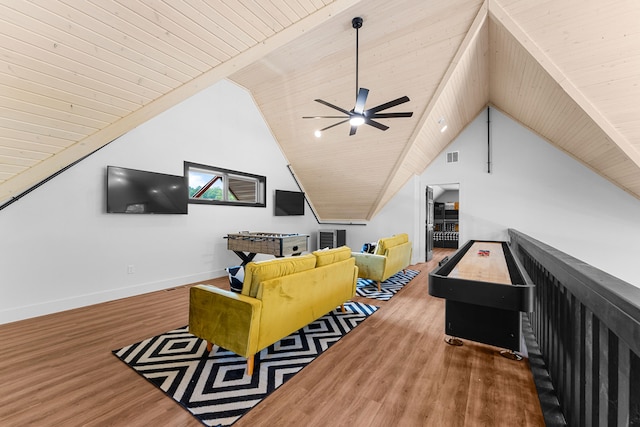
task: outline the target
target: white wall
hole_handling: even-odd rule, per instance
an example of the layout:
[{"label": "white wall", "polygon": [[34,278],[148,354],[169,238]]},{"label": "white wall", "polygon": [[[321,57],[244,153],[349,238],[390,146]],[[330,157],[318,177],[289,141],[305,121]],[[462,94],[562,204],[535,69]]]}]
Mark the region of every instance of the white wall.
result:
[{"label": "white wall", "polygon": [[[275,189],[299,190],[286,166],[286,162],[248,92],[224,80],[133,130],[11,205],[0,211],[0,323],[7,322],[226,275],[223,268],[240,263],[239,257],[226,249],[225,234],[242,230],[304,233],[312,234],[310,242],[315,245],[318,226],[309,208],[305,217],[277,217],[273,215],[273,194]],[[107,164],[178,175],[182,175],[184,160],[267,176],[267,208],[229,206],[189,205],[189,215],[129,215],[105,213],[105,174]],[[133,265],[136,273],[128,274],[128,265]]]},{"label": "white wall", "polygon": [[[460,182],[460,223],[461,243],[471,239],[508,240],[507,228],[514,228],[634,285],[640,287],[640,281],[635,264],[640,254],[640,201],[620,189],[495,109],[491,109],[492,163],[491,173],[487,173],[486,111],[481,115],[444,151],[460,151],[460,162],[455,164],[446,164],[444,152],[427,168],[420,178],[422,188],[432,184]],[[420,223],[424,225],[425,211],[425,197],[422,191]],[[424,232],[421,232],[420,252],[424,253]]]},{"label": "white wall", "polygon": [[[480,115],[446,150],[460,150],[460,163],[447,166],[441,155],[424,173],[411,179],[374,219],[362,226],[354,225],[317,224],[309,209],[304,217],[274,217],[272,202],[274,189],[297,190],[286,161],[247,91],[224,80],[132,131],[4,209],[0,211],[0,323],[12,321],[222,276],[225,267],[239,263],[239,259],[226,249],[225,234],[242,230],[310,233],[310,248],[315,249],[318,229],[339,228],[347,230],[347,244],[354,250],[381,237],[407,232],[414,243],[413,262],[424,261],[425,187],[430,184],[460,182],[461,239],[507,239],[506,228],[515,228],[640,287],[633,268],[640,249],[640,202],[622,191],[495,110],[492,115],[493,173],[486,174],[486,117]],[[184,160],[267,176],[267,208],[225,206],[189,205],[189,215],[126,215],[105,213],[105,166],[112,165],[182,175]],[[126,272],[130,264],[136,269],[134,275]]]},{"label": "white wall", "polygon": [[323,225],[323,228],[346,229],[346,243],[355,251],[360,251],[364,243],[375,242],[380,238],[402,233],[408,233],[412,242],[414,242],[413,261],[415,263],[424,261],[424,252],[416,251],[420,230],[418,219],[420,214],[420,207],[418,203],[420,199],[420,191],[424,192],[424,188],[420,189],[420,182],[413,178],[387,203],[375,217],[364,226],[333,226]]}]

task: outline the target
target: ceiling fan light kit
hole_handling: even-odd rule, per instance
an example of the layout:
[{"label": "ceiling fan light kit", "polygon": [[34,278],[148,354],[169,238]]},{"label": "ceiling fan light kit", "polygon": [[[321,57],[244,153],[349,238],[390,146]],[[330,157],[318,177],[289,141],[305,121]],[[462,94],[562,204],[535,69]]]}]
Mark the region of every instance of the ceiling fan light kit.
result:
[{"label": "ceiling fan light kit", "polygon": [[365,118],[362,116],[355,116],[355,115],[351,117],[349,121],[352,126],[359,126],[365,123]]},{"label": "ceiling fan light kit", "polygon": [[345,114],[341,116],[306,116],[302,119],[320,119],[324,118],[343,119],[338,122],[319,130],[315,130],[315,136],[320,137],[324,131],[344,123],[349,122],[350,126],[350,136],[355,135],[358,127],[365,124],[372,126],[385,132],[389,127],[373,119],[400,118],[407,118],[412,117],[413,112],[380,113],[382,111],[410,101],[407,95],[369,109],[365,110],[365,104],[368,96],[369,90],[365,88],[360,88],[358,80],[359,54],[359,46],[358,31],[362,26],[364,20],[360,17],[356,17],[352,19],[352,25],[356,32],[356,100],[354,108],[349,111],[321,99],[315,99],[315,101]]}]

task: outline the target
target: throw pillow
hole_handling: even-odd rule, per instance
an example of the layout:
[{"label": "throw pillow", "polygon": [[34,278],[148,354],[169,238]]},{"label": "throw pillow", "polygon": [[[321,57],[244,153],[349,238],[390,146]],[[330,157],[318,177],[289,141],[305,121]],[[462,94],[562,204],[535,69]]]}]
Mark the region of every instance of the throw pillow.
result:
[{"label": "throw pillow", "polygon": [[226,270],[229,275],[230,287],[231,291],[238,293],[242,292],[242,288],[244,280],[244,266],[235,266],[233,267],[226,268]]},{"label": "throw pillow", "polygon": [[364,243],[361,251],[363,253],[371,253],[371,254],[375,253],[375,249],[377,244],[377,242],[372,242],[370,243]]}]

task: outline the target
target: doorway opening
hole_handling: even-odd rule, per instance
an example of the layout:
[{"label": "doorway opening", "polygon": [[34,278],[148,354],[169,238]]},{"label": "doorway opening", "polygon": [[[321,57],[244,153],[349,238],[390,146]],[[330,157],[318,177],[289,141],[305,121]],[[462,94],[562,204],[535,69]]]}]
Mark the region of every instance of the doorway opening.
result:
[{"label": "doorway opening", "polygon": [[433,254],[433,248],[450,248],[457,249],[459,246],[459,234],[460,230],[459,219],[460,218],[459,211],[460,206],[459,199],[459,183],[449,183],[447,184],[436,184],[427,186],[426,191],[426,261],[432,260]]}]

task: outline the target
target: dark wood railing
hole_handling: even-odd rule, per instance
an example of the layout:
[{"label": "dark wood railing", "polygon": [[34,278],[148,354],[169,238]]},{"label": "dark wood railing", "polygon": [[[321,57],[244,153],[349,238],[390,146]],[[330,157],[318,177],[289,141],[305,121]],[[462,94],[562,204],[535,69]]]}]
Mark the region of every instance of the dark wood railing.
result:
[{"label": "dark wood railing", "polygon": [[536,286],[534,312],[528,315],[532,329],[567,424],[571,426],[640,426],[640,289],[515,230],[509,230],[511,247]]}]

